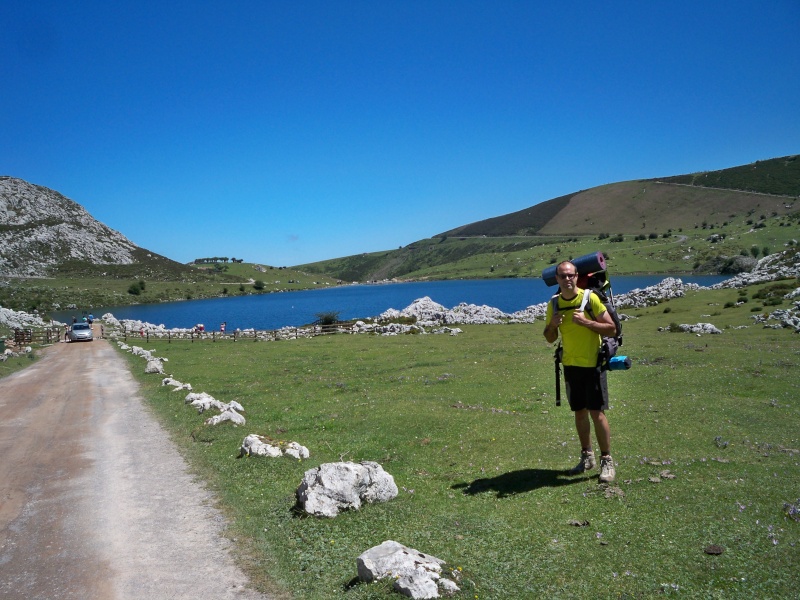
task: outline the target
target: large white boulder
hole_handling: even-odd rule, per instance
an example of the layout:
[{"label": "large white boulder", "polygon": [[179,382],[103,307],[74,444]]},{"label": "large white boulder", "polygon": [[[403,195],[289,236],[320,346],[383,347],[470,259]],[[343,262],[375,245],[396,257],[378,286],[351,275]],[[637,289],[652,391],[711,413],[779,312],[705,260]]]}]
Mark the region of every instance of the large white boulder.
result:
[{"label": "large white boulder", "polygon": [[359,509],[363,502],[371,503],[387,501],[397,496],[398,490],[393,478],[377,462],[364,461],[360,463],[347,462],[325,463],[316,468],[306,471],[302,482],[296,491],[297,503],[308,513],[316,516],[335,517],[342,510]]},{"label": "large white boulder", "polygon": [[164,374],[164,370],[163,363],[158,359],[152,359],[148,360],[145,368],[145,374]]}]

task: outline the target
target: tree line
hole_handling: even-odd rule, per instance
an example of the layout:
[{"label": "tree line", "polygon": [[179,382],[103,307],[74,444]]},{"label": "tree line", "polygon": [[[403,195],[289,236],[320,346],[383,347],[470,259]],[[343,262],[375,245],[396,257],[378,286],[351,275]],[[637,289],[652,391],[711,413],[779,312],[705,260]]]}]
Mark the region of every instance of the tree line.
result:
[{"label": "tree line", "polygon": [[230,262],[235,263],[242,263],[244,259],[231,258],[227,257],[209,257],[205,258],[197,258],[192,262],[195,264],[205,264],[226,263]]}]

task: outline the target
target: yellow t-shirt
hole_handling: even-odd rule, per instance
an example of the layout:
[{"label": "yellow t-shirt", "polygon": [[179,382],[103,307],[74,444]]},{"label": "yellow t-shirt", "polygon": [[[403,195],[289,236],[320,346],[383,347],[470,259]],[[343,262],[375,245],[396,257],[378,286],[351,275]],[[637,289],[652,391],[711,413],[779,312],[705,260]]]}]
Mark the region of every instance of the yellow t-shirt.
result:
[{"label": "yellow t-shirt", "polygon": [[[566,366],[593,367],[597,366],[597,357],[601,342],[601,336],[586,327],[573,323],[572,318],[573,311],[580,308],[584,294],[589,292],[579,289],[576,297],[569,301],[565,300],[559,295],[558,300],[558,309],[562,314],[563,319],[559,329],[563,347],[562,363]],[[596,319],[607,310],[596,294],[592,294],[584,313],[590,313]],[[549,301],[547,307],[546,322],[550,321],[553,309],[553,302]]]}]

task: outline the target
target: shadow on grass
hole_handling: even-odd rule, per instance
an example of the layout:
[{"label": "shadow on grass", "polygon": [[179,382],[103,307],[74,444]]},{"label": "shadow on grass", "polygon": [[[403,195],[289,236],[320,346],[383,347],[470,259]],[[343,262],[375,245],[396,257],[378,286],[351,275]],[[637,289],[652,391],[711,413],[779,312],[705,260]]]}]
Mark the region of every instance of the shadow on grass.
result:
[{"label": "shadow on grass", "polygon": [[476,479],[470,483],[462,483],[453,485],[450,489],[461,489],[466,495],[474,495],[490,491],[496,492],[498,498],[501,498],[546,487],[557,487],[585,481],[585,477],[570,476],[568,470],[524,469],[503,474],[496,477]]}]

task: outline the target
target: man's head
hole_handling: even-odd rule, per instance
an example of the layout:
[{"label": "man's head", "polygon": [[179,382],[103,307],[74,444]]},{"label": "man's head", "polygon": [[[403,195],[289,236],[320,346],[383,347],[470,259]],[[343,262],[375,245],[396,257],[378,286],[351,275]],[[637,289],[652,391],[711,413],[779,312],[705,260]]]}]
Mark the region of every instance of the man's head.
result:
[{"label": "man's head", "polygon": [[577,269],[573,263],[569,261],[563,261],[557,265],[556,272],[557,281],[561,292],[570,295],[576,293],[577,285]]}]

